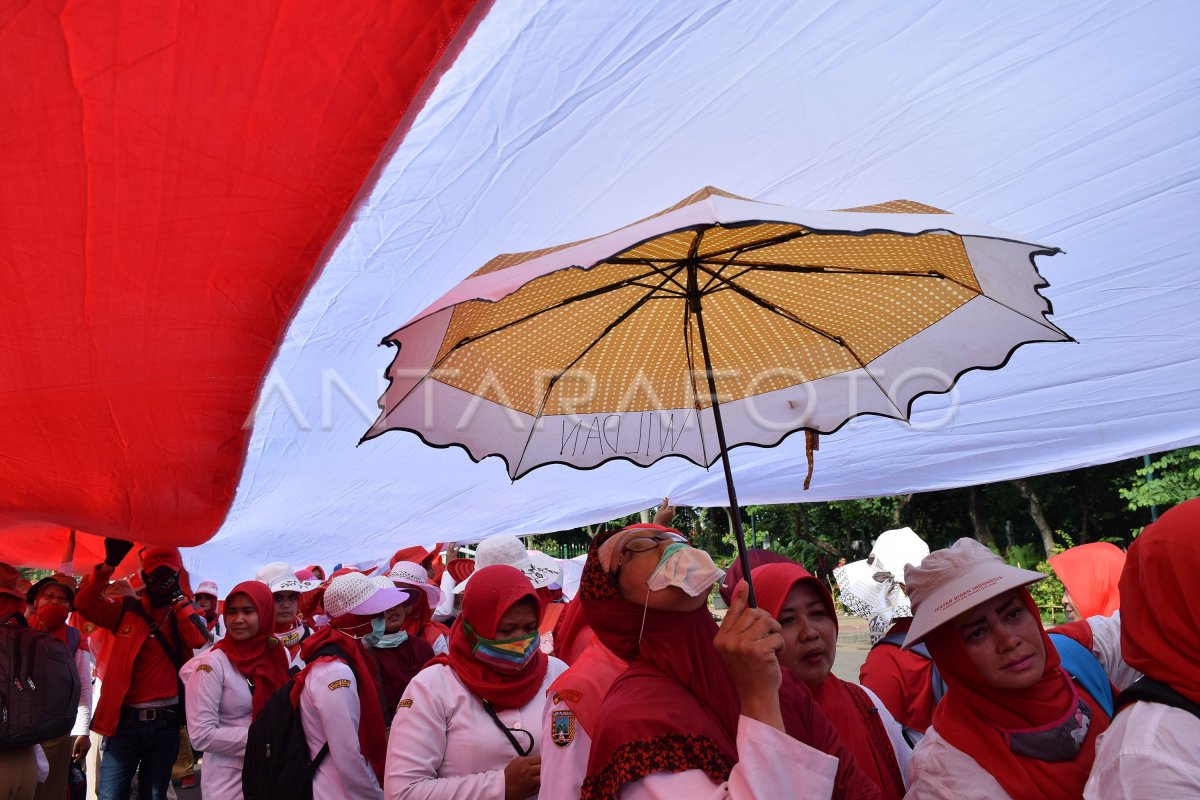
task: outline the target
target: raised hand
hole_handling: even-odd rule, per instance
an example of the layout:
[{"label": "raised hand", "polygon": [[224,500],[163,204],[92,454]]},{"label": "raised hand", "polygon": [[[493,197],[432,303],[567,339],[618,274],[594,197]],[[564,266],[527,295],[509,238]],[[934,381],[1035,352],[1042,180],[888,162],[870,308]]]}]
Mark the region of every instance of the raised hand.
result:
[{"label": "raised hand", "polygon": [[735,589],[730,607],[714,640],[714,644],[725,663],[739,695],[743,714],[784,731],[779,705],[779,691],[782,680],[782,672],[778,657],[784,646],[780,625],[764,610],[747,606],[748,586],[743,580]]},{"label": "raised hand", "polygon": [[128,553],[133,549],[134,543],[124,540],[112,538],[104,538],[105,556],[105,563],[115,568],[119,565]]}]

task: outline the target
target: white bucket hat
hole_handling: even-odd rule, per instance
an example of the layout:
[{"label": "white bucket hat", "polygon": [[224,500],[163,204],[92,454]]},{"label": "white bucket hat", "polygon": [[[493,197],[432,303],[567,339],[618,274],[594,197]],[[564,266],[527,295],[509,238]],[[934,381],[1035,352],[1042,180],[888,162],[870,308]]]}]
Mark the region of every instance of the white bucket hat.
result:
[{"label": "white bucket hat", "polygon": [[[527,577],[535,588],[543,588],[559,582],[561,575],[561,569],[555,559],[537,551],[528,551],[516,536],[500,534],[489,538],[479,543],[475,556],[476,571],[488,566],[505,565],[515,567]],[[470,575],[453,589],[455,594],[460,594],[465,590],[471,576]]]},{"label": "white bucket hat", "polygon": [[195,595],[206,594],[215,598],[219,597],[218,590],[218,585],[213,580],[202,580],[197,586],[193,594]]},{"label": "white bucket hat", "polygon": [[909,598],[904,589],[904,571],[907,566],[919,564],[930,552],[928,545],[909,527],[882,532],[876,540],[867,559],[856,561],[834,569],[833,574],[838,584],[842,604],[852,613],[868,620],[873,644],[885,636],[895,619],[912,616]]},{"label": "white bucket hat", "polygon": [[369,577],[356,571],[333,578],[324,594],[324,606],[326,614],[331,618],[352,614],[367,616],[373,616],[402,603],[408,598],[409,593],[398,589],[384,576]]},{"label": "white bucket hat", "polygon": [[413,562],[401,561],[394,565],[386,577],[400,589],[418,589],[424,593],[431,609],[436,607],[442,600],[442,594],[441,589],[430,584],[428,572],[420,565]]},{"label": "white bucket hat", "polygon": [[294,592],[301,593],[313,590],[320,585],[320,581],[302,581],[296,577],[295,571],[289,564],[282,562],[273,562],[259,568],[256,574],[256,580],[265,584],[271,589],[272,593],[281,592]]},{"label": "white bucket hat", "polygon": [[1048,576],[1041,573],[1010,566],[985,546],[974,539],[961,538],[949,548],[934,551],[917,566],[908,566],[905,571],[905,583],[913,611],[913,621],[905,639],[904,648],[911,648],[931,632],[965,612],[1007,591],[1043,580]]}]

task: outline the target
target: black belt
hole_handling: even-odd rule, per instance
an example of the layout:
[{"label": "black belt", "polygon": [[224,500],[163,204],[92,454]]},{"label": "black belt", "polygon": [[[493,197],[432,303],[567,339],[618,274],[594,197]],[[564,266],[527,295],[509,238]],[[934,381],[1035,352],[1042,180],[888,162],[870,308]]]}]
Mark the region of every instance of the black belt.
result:
[{"label": "black belt", "polygon": [[142,722],[161,721],[180,725],[184,724],[181,713],[182,709],[179,704],[169,706],[146,708],[137,708],[130,706],[121,706],[120,719],[125,720]]}]

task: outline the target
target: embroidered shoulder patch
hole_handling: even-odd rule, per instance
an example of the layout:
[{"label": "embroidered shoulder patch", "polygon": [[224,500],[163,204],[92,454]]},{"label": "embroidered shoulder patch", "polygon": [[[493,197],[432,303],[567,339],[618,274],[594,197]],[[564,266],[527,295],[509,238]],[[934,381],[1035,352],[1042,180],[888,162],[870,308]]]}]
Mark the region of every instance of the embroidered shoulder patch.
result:
[{"label": "embroidered shoulder patch", "polygon": [[409,708],[413,706],[413,699],[406,698],[399,701],[397,709],[404,708]]},{"label": "embroidered shoulder patch", "polygon": [[554,744],[559,747],[564,748],[571,744],[574,738],[576,722],[574,714],[569,710],[561,710],[552,712],[551,738]]},{"label": "embroidered shoulder patch", "polygon": [[580,701],[582,697],[582,693],[576,690],[564,688],[554,693],[551,703],[556,705],[560,702],[575,703]]},{"label": "embroidered shoulder patch", "polygon": [[334,681],[328,684],[329,691],[335,690],[341,688],[349,688],[351,685],[351,680],[343,678]]},{"label": "embroidered shoulder patch", "polygon": [[196,666],[196,671],[201,672],[205,672],[212,673],[213,669],[211,665],[207,664],[200,664]]}]

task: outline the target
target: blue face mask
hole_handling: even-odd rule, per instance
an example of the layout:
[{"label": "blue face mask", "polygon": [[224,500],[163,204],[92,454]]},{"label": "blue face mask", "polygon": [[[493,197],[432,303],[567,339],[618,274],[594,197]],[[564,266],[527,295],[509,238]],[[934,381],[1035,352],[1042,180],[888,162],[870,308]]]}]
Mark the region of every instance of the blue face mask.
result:
[{"label": "blue face mask", "polygon": [[391,634],[385,633],[386,625],[386,620],[382,616],[372,619],[372,632],[364,637],[364,642],[370,647],[381,649],[395,648],[407,641],[408,637],[407,631],[401,630]]}]

